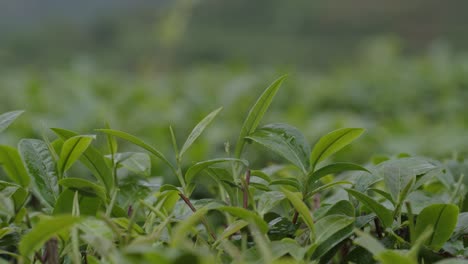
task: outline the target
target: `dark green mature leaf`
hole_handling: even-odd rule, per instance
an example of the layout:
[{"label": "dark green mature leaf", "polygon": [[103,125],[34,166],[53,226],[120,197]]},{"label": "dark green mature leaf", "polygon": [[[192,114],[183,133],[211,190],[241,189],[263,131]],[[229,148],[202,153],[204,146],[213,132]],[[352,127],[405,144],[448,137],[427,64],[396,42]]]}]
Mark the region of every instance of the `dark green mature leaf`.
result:
[{"label": "dark green mature leaf", "polygon": [[316,247],[312,255],[312,259],[318,259],[324,255],[335,246],[339,243],[353,234],[354,222],[355,221],[353,217],[349,217],[342,215],[331,215],[323,218],[316,222],[316,226],[317,234]]},{"label": "dark green mature leaf", "polygon": [[283,188],[282,191],[286,196],[296,210],[301,216],[302,217],[309,228],[311,233],[312,240],[315,240],[315,226],[314,221],[312,217],[312,215],[307,206],[302,200],[297,193],[294,193],[287,190]]},{"label": "dark green mature leaf", "polygon": [[355,217],[355,209],[354,207],[349,201],[345,200],[341,200],[334,204],[325,212],[325,216],[332,215],[345,215],[351,217]]},{"label": "dark green mature leaf", "polygon": [[205,169],[213,165],[226,162],[235,162],[245,165],[243,166],[247,166],[249,165],[248,161],[242,159],[228,158],[217,158],[219,159],[215,159],[199,162],[191,166],[187,171],[185,175],[186,182],[188,183],[192,182],[194,177],[199,173]]},{"label": "dark green mature leaf", "polygon": [[416,223],[415,230],[415,234],[416,238],[421,236],[428,226],[433,226],[433,233],[429,240],[425,244],[435,250],[438,251],[451,236],[457,224],[459,210],[457,206],[452,204],[433,204],[423,209],[419,215]]},{"label": "dark green mature leaf", "polygon": [[426,159],[417,157],[411,157],[407,158],[403,158],[391,160],[386,161],[379,164],[376,169],[378,174],[384,179],[386,186],[391,194],[394,201],[398,201],[402,199],[401,195],[403,191],[408,185],[412,179],[417,177],[418,175],[422,175],[428,173],[429,171],[437,169],[438,167]]},{"label": "dark green mature leaf", "polygon": [[464,235],[468,234],[468,212],[464,212],[459,214],[457,224],[453,233],[452,238],[456,239],[461,236]]},{"label": "dark green mature leaf", "polygon": [[24,166],[20,156],[18,152],[15,148],[9,147],[11,146],[0,145],[0,165],[2,165],[8,177],[15,182],[24,188],[28,187],[30,182],[30,178]]},{"label": "dark green mature leaf", "polygon": [[347,192],[353,196],[360,202],[374,212],[378,217],[381,221],[384,226],[387,227],[391,227],[391,226],[393,222],[393,215],[391,211],[367,195],[351,189],[346,189]]},{"label": "dark green mature leaf", "polygon": [[0,216],[3,215],[9,217],[10,217],[14,216],[15,212],[15,206],[13,201],[11,198],[11,197],[4,195],[3,192],[0,192]]},{"label": "dark green mature leaf", "polygon": [[22,110],[16,110],[18,111],[13,111],[4,113],[0,115],[0,133],[2,132],[21,115],[21,114],[25,112]]},{"label": "dark green mature leaf", "polygon": [[314,147],[310,156],[310,163],[312,168],[315,168],[317,164],[343,148],[348,145],[360,136],[365,130],[361,128],[342,128],[329,133],[321,138]]},{"label": "dark green mature leaf", "polygon": [[259,129],[246,137],[246,138],[258,143],[282,156],[301,170],[305,175],[309,167],[309,159],[310,147],[306,139],[298,129],[286,124],[270,124]]},{"label": "dark green mature leaf", "polygon": [[468,260],[464,259],[454,258],[450,258],[452,259],[447,259],[440,261],[436,262],[436,264],[468,264]]},{"label": "dark green mature leaf", "polygon": [[243,125],[236,145],[235,152],[235,157],[240,159],[245,143],[245,137],[254,132],[259,124],[280,87],[286,76],[282,76],[273,82],[262,94],[258,99],[250,110],[245,120]]},{"label": "dark green mature leaf", "polygon": [[62,174],[66,171],[77,161],[90,145],[95,136],[85,135],[78,135],[80,136],[75,136],[68,139],[63,144],[58,163],[58,169]]},{"label": "dark green mature leaf", "polygon": [[111,129],[97,129],[97,131],[98,131],[121,138],[130,142],[148,151],[155,156],[160,159],[165,163],[174,171],[176,171],[174,167],[164,155],[158,150],[152,147],[146,143],[142,140],[135,136],[125,132]]},{"label": "dark green mature leaf", "polygon": [[60,185],[68,188],[74,191],[76,190],[84,194],[95,196],[99,197],[102,201],[106,201],[106,196],[105,189],[101,186],[95,183],[85,179],[79,178],[64,178],[59,181]]},{"label": "dark green mature leaf", "polygon": [[68,215],[64,215],[60,216],[56,216],[54,217],[41,219],[37,225],[33,227],[33,229],[28,234],[24,235],[19,244],[19,248],[20,254],[24,256],[29,257],[37,250],[48,240],[55,235],[62,231],[70,229],[72,226],[81,221],[81,218],[75,217]]},{"label": "dark green mature leaf", "polygon": [[[60,194],[54,207],[53,211],[53,215],[72,214],[73,204],[74,204],[75,190],[69,189],[64,189]],[[100,207],[102,202],[101,198],[90,196],[79,195],[79,200],[78,198],[80,215],[95,216]],[[118,210],[115,205],[113,210]]]},{"label": "dark green mature leaf", "polygon": [[[114,178],[112,175],[111,169],[109,168],[105,159],[103,155],[93,146],[89,146],[83,154],[79,160],[91,171],[98,181],[104,185],[106,189],[108,197],[109,196],[114,187]],[[72,131],[56,128],[51,129],[61,138],[65,140],[78,135],[78,134]]]},{"label": "dark green mature leaf", "polygon": [[50,205],[54,204],[59,194],[58,179],[56,171],[56,165],[47,145],[44,141],[35,139],[23,139],[18,143],[18,148],[22,159],[28,173],[34,181],[37,193]]},{"label": "dark green mature leaf", "polygon": [[312,185],[313,183],[317,181],[321,178],[330,174],[334,174],[339,173],[346,171],[363,171],[371,173],[367,170],[367,169],[357,164],[340,162],[341,163],[333,163],[329,165],[327,165],[317,170],[308,176],[308,186]]},{"label": "dark green mature leaf", "polygon": [[222,107],[220,107],[209,114],[202,120],[197,124],[190,134],[182,147],[180,151],[179,155],[180,159],[183,155],[189,148],[193,143],[202,133],[205,129],[222,109]]}]

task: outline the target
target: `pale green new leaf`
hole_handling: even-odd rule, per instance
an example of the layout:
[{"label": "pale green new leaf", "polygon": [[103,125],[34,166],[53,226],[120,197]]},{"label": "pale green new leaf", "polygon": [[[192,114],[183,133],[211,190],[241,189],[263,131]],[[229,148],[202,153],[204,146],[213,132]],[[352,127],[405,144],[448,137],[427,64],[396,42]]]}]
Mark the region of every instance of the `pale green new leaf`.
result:
[{"label": "pale green new leaf", "polygon": [[179,155],[180,159],[183,155],[189,148],[193,143],[202,133],[205,129],[222,109],[222,107],[215,110],[209,114],[202,120],[196,125],[186,140],[180,151]]},{"label": "pale green new leaf", "polygon": [[246,221],[250,223],[254,223],[256,226],[263,234],[267,233],[268,229],[268,225],[259,215],[252,211],[250,211],[246,209],[238,207],[224,206],[220,206],[222,207],[215,208],[219,211],[228,213],[234,216]]},{"label": "pale green new leaf", "polygon": [[23,187],[28,187],[30,182],[30,178],[24,166],[20,156],[18,152],[15,148],[9,147],[11,146],[0,145],[0,164],[5,171],[7,176],[12,180],[18,184]]},{"label": "pale green new leaf", "polygon": [[237,220],[230,224],[223,232],[214,243],[214,245],[216,245],[220,244],[223,240],[227,239],[232,235],[236,233],[249,224],[249,222],[242,220]]},{"label": "pale green new leaf", "polygon": [[19,244],[19,250],[21,255],[29,257],[37,250],[47,241],[52,237],[65,230],[67,230],[77,223],[81,221],[80,218],[69,215],[63,215],[54,217],[41,219],[37,225],[33,227],[30,232],[23,236]]},{"label": "pale green new leaf", "polygon": [[18,111],[13,111],[4,113],[0,115],[0,133],[2,132],[21,115],[21,114],[25,112],[22,110],[16,110]]},{"label": "pale green new leaf", "polygon": [[286,124],[270,124],[259,129],[245,138],[249,139],[267,148],[280,155],[297,167],[306,175],[309,167],[309,160],[310,146],[303,134],[296,128]]},{"label": "pale green new leaf", "polygon": [[306,224],[309,228],[311,233],[311,237],[314,242],[315,239],[315,226],[314,221],[312,217],[312,215],[307,206],[302,200],[298,194],[296,193],[291,192],[283,188],[282,187],[282,191],[286,196],[293,206],[303,219]]},{"label": "pale green new leaf", "polygon": [[58,163],[58,169],[62,174],[66,171],[77,161],[90,145],[95,136],[87,135],[78,135],[80,136],[75,136],[68,139],[63,144]]},{"label": "pale green new leaf", "polygon": [[365,130],[361,128],[342,128],[329,133],[321,138],[315,145],[312,151],[310,158],[310,163],[313,171],[317,164],[343,148],[348,145],[360,136],[362,135]]},{"label": "pale green new leaf", "polygon": [[121,138],[130,142],[148,151],[155,156],[160,159],[165,163],[175,172],[175,168],[174,167],[169,161],[161,152],[154,148],[135,136],[125,132],[111,129],[97,129],[97,131],[101,132]]},{"label": "pale green new leaf", "polygon": [[358,229],[353,230],[359,236],[355,239],[354,239],[353,243],[362,247],[372,253],[374,256],[379,254],[386,250],[386,249],[379,241],[369,234]]},{"label": "pale green new leaf", "polygon": [[[91,145],[90,145],[80,158],[80,160],[93,174],[99,182],[103,184],[106,189],[108,197],[109,196],[114,187],[114,178],[112,175],[111,169],[108,166],[106,161],[104,157],[100,151]],[[61,139],[66,140],[70,138],[79,135],[75,132],[71,131],[57,128],[50,129],[55,132]]]},{"label": "pale green new leaf", "polygon": [[286,76],[282,76],[276,80],[267,88],[265,90],[252,107],[249,112],[247,116],[241,129],[235,150],[235,157],[240,159],[245,143],[245,137],[254,132],[259,124],[280,87]]}]

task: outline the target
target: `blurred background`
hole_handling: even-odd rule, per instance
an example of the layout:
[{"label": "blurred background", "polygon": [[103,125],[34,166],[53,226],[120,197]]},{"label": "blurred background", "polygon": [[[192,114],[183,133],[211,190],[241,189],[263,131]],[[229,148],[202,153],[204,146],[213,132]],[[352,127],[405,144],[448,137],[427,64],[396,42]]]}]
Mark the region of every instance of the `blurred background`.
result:
[{"label": "blurred background", "polygon": [[[0,113],[23,108],[27,111],[0,139],[0,143],[15,145],[20,137],[41,137],[48,127],[61,127],[88,134],[109,122],[113,128],[130,132],[142,137],[165,152],[170,152],[168,126],[172,125],[181,144],[198,120],[215,108],[223,106],[223,111],[190,153],[189,162],[205,159],[224,152],[224,142],[234,144],[246,113],[264,88],[283,73],[289,75],[263,122],[285,122],[298,127],[313,144],[321,134],[340,127],[363,127],[368,130],[364,137],[338,158],[364,163],[375,155],[393,155],[402,152],[445,158],[467,153],[468,147],[468,34],[468,1],[411,0],[354,1],[206,0],[96,0],[0,1]],[[267,154],[251,157],[258,162],[279,159]]]}]

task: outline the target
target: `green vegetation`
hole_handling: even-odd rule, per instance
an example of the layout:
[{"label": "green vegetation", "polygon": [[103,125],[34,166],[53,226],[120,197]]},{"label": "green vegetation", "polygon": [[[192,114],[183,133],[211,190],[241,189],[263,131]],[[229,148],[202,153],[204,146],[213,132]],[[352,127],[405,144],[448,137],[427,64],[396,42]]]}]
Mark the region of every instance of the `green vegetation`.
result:
[{"label": "green vegetation", "polygon": [[[212,82],[212,74],[196,73],[180,83],[194,90],[152,90],[149,82],[138,85],[126,94],[112,93],[118,82],[111,76],[91,76],[85,81],[70,74],[78,86],[95,85],[96,90],[58,90],[55,98],[43,98],[43,84],[36,79],[26,87],[23,96],[36,98],[32,110],[7,112],[0,116],[0,132],[8,137],[8,142],[17,142],[17,148],[0,144],[0,161],[3,171],[0,187],[0,262],[43,263],[360,263],[466,263],[468,226],[465,176],[468,171],[468,162],[459,154],[442,160],[407,154],[392,156],[378,155],[383,143],[394,135],[408,133],[408,129],[444,121],[440,126],[454,133],[465,131],[467,124],[462,111],[468,83],[464,61],[450,63],[450,69],[435,67],[431,59],[444,59],[447,54],[441,53],[423,59],[407,61],[391,54],[384,60],[372,61],[372,55],[364,66],[343,69],[324,79],[300,75],[276,80],[254,101],[258,92],[249,74],[243,76],[249,86],[244,95],[224,97],[226,111],[214,105],[213,95],[226,93],[216,85],[209,86],[203,96],[192,96],[201,77],[207,83]],[[80,101],[97,110],[90,113],[72,113],[76,117],[83,114],[84,125],[78,119],[70,118],[71,128],[88,129],[83,134],[60,128],[38,129],[38,114],[57,108],[50,116],[62,112],[73,92],[90,100]],[[421,152],[446,157],[447,152],[465,149],[456,138],[444,137],[444,145],[457,144],[446,150],[434,140]],[[100,105],[108,96],[121,104],[109,119],[111,125],[99,125],[100,112],[109,105]],[[324,132],[319,128],[304,134],[288,121],[303,127],[338,127],[331,132]],[[340,114],[329,116],[331,109],[356,109],[340,123]],[[2,92],[2,98],[14,106],[16,92]],[[179,112],[156,111],[159,103]],[[151,119],[160,114],[163,125],[155,125]],[[286,95],[279,96],[288,82],[292,83]],[[167,100],[180,94],[184,95],[184,101]],[[283,106],[287,114],[279,114],[275,104]],[[391,133],[383,133],[373,126],[389,128]],[[224,81],[232,76],[219,74],[218,79]],[[239,119],[239,112],[248,112],[247,117]],[[325,120],[310,119],[317,113]],[[457,98],[443,96],[458,93]],[[418,107],[420,111],[411,114],[411,110]]]}]

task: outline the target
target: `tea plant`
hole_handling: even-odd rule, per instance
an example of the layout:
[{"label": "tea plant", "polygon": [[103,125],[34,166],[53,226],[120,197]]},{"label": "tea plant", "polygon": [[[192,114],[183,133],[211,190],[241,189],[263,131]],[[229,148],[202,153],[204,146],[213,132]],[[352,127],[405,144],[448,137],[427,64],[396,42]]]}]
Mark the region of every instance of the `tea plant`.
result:
[{"label": "tea plant", "polygon": [[[364,166],[348,162],[335,162],[331,158],[362,135],[364,128],[342,128],[324,135],[311,146],[306,137],[292,125],[276,123],[260,126],[262,120],[285,78],[281,77],[269,86],[250,109],[233,150],[227,143],[224,156],[195,162],[187,161],[185,155],[223,109],[218,108],[197,123],[180,148],[174,129],[168,129],[175,156],[167,155],[154,146],[129,133],[108,127],[95,130],[95,134],[81,134],[61,128],[51,128],[56,136],[52,139],[45,135],[40,139],[21,139],[16,148],[0,145],[0,160],[4,173],[0,186],[0,263],[272,263],[466,263],[468,226],[465,197],[467,193],[463,172],[468,170],[467,162],[459,159],[444,163],[428,158],[402,154],[395,157],[377,157]],[[254,151],[259,147],[265,148],[284,160],[284,164],[257,167],[246,158],[245,150]],[[156,161],[167,167],[179,184],[162,184],[159,177],[151,177],[151,167]],[[0,115],[0,132],[6,129],[23,112],[15,111]],[[118,147],[122,139],[140,148],[144,152],[125,152]],[[197,198],[194,194],[198,190],[205,198]]]}]

